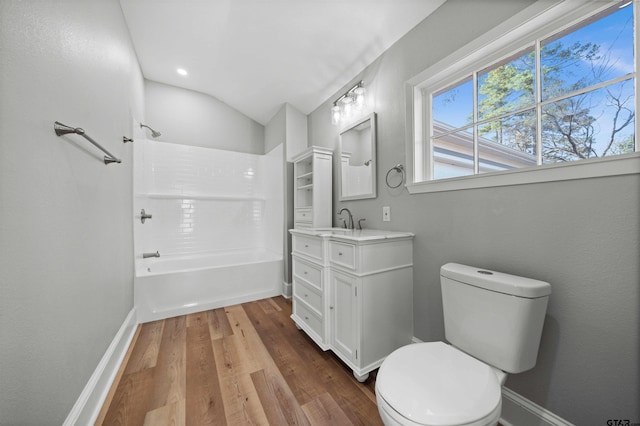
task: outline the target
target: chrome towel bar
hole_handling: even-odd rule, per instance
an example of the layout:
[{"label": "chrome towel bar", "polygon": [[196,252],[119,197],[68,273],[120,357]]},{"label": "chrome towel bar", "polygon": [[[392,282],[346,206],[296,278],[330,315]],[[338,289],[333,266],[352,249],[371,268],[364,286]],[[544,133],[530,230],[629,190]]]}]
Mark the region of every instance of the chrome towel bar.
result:
[{"label": "chrome towel bar", "polygon": [[116,157],[104,148],[97,142],[87,135],[82,128],[74,128],[61,123],[57,121],[54,124],[54,129],[57,136],[59,136],[72,133],[77,134],[83,137],[106,154],[107,154],[104,158],[104,163],[108,165],[108,164],[113,163],[121,163],[121,160]]}]

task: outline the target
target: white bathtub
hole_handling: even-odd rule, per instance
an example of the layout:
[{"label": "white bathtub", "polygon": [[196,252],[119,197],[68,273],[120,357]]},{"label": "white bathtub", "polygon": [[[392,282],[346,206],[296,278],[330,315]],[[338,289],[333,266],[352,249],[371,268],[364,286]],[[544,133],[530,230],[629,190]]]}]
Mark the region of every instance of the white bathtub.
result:
[{"label": "white bathtub", "polygon": [[134,299],[138,322],[146,322],[271,297],[282,294],[283,270],[283,261],[282,256],[266,250],[238,250],[186,257],[182,256],[139,259],[136,265],[136,276],[134,286]]}]

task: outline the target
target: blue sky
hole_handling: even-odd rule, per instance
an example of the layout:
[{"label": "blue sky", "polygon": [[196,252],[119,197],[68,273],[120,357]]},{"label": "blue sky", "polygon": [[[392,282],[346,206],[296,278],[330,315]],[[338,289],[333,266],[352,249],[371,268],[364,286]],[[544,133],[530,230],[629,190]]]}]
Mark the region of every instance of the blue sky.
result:
[{"label": "blue sky", "polygon": [[[602,74],[600,81],[607,81],[633,72],[633,4],[618,10],[586,26],[576,30],[556,40],[551,39],[547,44],[551,47],[556,43],[561,43],[566,48],[577,42],[584,44],[589,42],[599,46],[600,61],[595,61],[595,68],[601,68],[605,63],[608,68],[606,72]],[[459,127],[468,123],[472,112],[472,82],[469,80],[450,91],[434,98],[434,119]],[[593,62],[582,60],[573,63],[556,75],[570,86],[581,78],[585,77],[593,82]],[[612,108],[602,104],[602,107],[592,109],[591,115],[599,118],[597,128],[601,137],[610,133],[612,118]],[[625,84],[624,96],[633,96],[633,83],[630,81]],[[629,126],[625,129],[626,135],[634,133],[633,126]],[[634,108],[633,97],[629,103],[630,108]],[[598,94],[594,94],[594,99],[605,91],[600,90]],[[617,89],[619,85],[611,87]],[[543,66],[545,60],[543,55]]]}]

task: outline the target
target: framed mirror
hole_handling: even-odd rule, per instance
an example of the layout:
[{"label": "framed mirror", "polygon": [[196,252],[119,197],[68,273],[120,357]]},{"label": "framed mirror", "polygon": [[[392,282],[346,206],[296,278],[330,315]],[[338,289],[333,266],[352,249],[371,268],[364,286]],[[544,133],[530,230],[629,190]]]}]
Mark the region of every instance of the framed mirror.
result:
[{"label": "framed mirror", "polygon": [[376,115],[373,113],[351,124],[340,133],[339,156],[340,161],[339,174],[339,197],[340,201],[376,198],[377,194],[376,179]]}]

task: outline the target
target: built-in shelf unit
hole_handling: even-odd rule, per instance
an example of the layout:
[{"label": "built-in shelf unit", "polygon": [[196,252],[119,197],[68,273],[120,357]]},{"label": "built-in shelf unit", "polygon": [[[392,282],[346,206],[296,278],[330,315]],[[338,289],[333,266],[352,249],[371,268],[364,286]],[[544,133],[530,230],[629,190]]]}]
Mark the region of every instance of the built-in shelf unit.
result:
[{"label": "built-in shelf unit", "polygon": [[294,158],[294,228],[309,228],[332,227],[332,150],[314,146],[307,149]]}]

